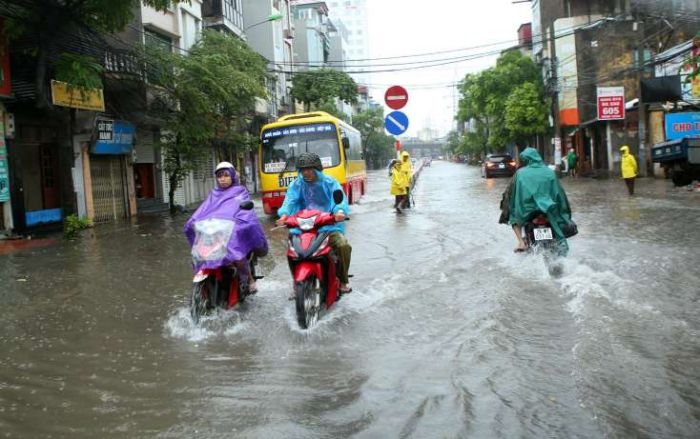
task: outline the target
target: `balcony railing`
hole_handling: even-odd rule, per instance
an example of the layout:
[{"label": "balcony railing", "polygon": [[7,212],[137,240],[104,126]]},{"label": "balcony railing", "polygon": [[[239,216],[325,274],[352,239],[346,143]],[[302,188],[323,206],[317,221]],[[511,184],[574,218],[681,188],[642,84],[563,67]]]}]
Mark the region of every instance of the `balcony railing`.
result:
[{"label": "balcony railing", "polygon": [[104,63],[105,73],[119,76],[126,75],[133,76],[143,80],[144,74],[144,63],[140,60],[138,56],[131,51],[119,49],[108,49],[104,55]]}]

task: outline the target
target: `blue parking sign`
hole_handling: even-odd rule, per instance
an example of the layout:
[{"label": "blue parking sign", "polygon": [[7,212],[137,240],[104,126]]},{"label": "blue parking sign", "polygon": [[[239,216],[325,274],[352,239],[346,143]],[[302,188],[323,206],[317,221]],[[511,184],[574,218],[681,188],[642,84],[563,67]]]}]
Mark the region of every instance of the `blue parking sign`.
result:
[{"label": "blue parking sign", "polygon": [[399,135],[405,132],[409,126],[409,122],[408,118],[406,114],[400,111],[394,111],[385,116],[385,128],[390,134],[395,135]]}]

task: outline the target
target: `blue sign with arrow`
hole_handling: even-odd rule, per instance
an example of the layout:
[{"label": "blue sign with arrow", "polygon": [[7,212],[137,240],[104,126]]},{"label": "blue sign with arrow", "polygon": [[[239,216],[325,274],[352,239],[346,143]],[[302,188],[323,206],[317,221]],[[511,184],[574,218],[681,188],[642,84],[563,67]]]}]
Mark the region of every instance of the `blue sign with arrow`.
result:
[{"label": "blue sign with arrow", "polygon": [[390,134],[395,135],[399,135],[405,132],[409,126],[409,122],[408,118],[406,114],[400,111],[394,111],[385,116],[385,128]]}]

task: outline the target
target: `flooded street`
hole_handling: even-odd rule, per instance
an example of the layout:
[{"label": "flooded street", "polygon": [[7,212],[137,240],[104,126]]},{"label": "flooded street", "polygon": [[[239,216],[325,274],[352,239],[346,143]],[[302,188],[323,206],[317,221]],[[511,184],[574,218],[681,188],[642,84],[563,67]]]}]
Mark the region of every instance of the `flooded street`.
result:
[{"label": "flooded street", "polygon": [[[347,234],[353,247],[353,293],[345,297],[310,331],[298,330],[293,303],[285,299],[292,285],[285,257],[286,230],[269,232],[270,255],[260,262],[259,293],[237,310],[207,317],[199,328],[192,325],[187,306],[192,276],[187,243],[181,232],[186,217],[140,217],[135,223],[100,226],[74,241],[60,241],[57,245],[0,256],[0,437],[324,438],[455,437],[595,438],[600,437],[697,438],[700,431],[700,265],[700,194],[671,188],[668,181],[639,179],[636,198],[629,198],[621,180],[563,179],[580,232],[571,242],[562,277],[551,278],[541,256],[514,254],[515,240],[510,228],[498,224],[499,202],[508,179],[480,179],[478,168],[436,161],[424,170],[415,189],[415,208],[403,215],[394,214],[385,170],[370,173],[369,192],[352,210]],[[266,217],[264,227],[269,231],[274,224]]]}]

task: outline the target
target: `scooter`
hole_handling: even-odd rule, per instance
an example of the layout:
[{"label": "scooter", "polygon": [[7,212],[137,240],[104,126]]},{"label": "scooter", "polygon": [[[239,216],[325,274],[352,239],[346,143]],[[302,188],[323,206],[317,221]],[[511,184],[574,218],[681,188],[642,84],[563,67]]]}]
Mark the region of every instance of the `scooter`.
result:
[{"label": "scooter", "polygon": [[[301,234],[289,234],[287,256],[294,283],[294,291],[297,319],[298,323],[302,329],[307,329],[316,324],[322,313],[329,309],[340,298],[339,291],[340,282],[337,276],[337,257],[334,253],[329,243],[329,233],[318,231],[322,226],[335,224],[336,220],[332,213],[309,209],[304,209],[285,219],[284,225],[289,229],[300,228]],[[337,189],[333,194],[334,202],[338,205],[343,199],[343,192]]]},{"label": "scooter", "polygon": [[550,275],[558,278],[562,273],[563,267],[561,263],[558,259],[558,244],[549,220],[544,213],[538,212],[533,218],[525,223],[523,229],[524,240],[528,248],[528,252],[535,253],[543,253],[544,261]]},{"label": "scooter", "polygon": [[[193,286],[190,303],[190,312],[193,323],[198,324],[202,316],[217,308],[226,310],[234,307],[239,303],[243,303],[250,294],[247,283],[242,283],[234,266],[220,266],[213,268],[203,268],[197,271],[193,279]],[[235,225],[234,220],[222,219],[207,219],[194,223],[195,240],[191,250],[193,261],[219,260],[226,256],[228,243]],[[255,279],[262,279],[262,276],[256,276],[255,269],[257,262],[255,255],[251,253],[247,256],[250,267],[250,275]],[[253,201],[243,201],[239,207],[244,210],[249,210],[253,208]]]},{"label": "scooter", "polygon": [[527,245],[529,250],[536,250],[540,248],[548,250],[554,250],[557,244],[551,226],[547,217],[542,213],[537,213],[532,219],[526,222],[523,228],[524,240]]}]

